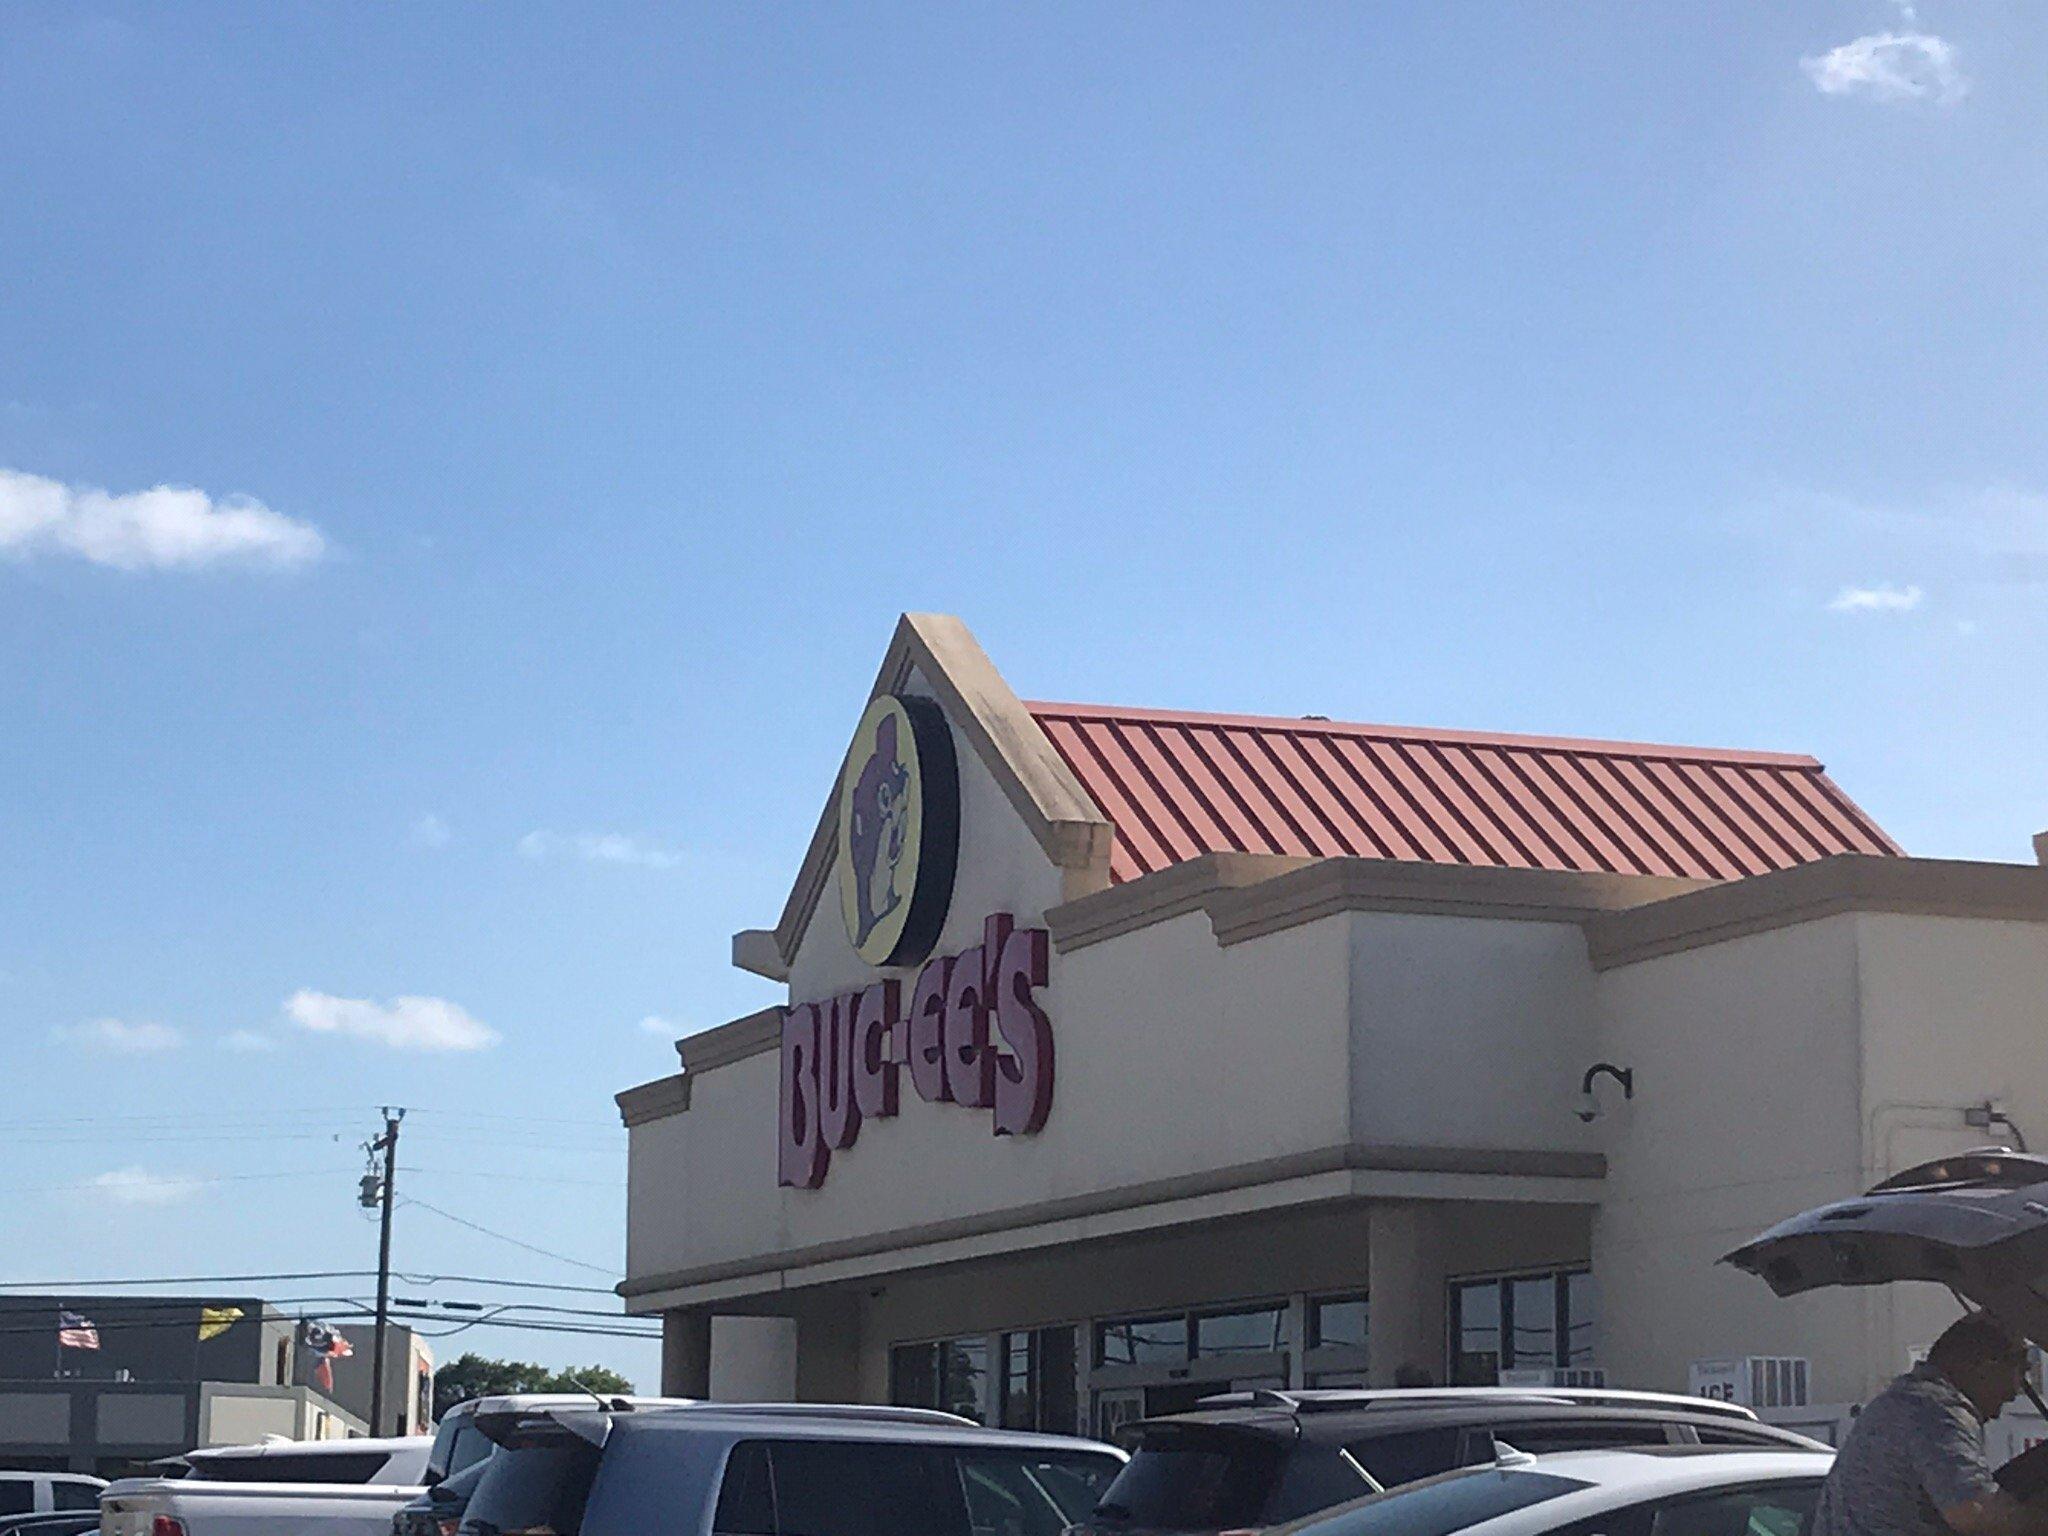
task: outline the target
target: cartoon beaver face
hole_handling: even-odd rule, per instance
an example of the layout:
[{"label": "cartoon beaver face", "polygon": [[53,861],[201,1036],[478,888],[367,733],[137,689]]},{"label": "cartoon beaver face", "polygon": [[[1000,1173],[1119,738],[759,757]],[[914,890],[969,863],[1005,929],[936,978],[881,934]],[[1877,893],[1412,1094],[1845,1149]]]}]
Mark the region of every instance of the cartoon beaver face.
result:
[{"label": "cartoon beaver face", "polygon": [[897,889],[896,878],[908,828],[908,770],[897,758],[897,719],[883,718],[876,730],[875,749],[862,767],[849,800],[849,844],[854,867],[858,921],[854,937],[856,946],[864,944],[876,925],[902,902],[903,894]]}]

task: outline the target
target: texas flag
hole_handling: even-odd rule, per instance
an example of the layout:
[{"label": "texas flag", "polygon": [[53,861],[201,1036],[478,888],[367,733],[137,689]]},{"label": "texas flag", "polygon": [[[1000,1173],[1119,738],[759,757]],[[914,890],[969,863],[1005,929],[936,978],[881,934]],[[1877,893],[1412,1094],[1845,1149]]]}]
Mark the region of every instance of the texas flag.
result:
[{"label": "texas flag", "polygon": [[331,1393],[333,1389],[332,1360],[352,1356],[354,1350],[338,1328],[308,1319],[303,1325],[301,1339],[306,1348],[318,1357],[312,1372],[313,1381],[323,1391]]}]

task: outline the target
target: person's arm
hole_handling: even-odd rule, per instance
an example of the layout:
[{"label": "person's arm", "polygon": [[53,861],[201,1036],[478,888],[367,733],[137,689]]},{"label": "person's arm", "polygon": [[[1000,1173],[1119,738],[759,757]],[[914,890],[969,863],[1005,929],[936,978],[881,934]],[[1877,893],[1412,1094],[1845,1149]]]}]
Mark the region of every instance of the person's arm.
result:
[{"label": "person's arm", "polygon": [[1955,1536],[2048,1536],[2048,1512],[2038,1512],[1999,1486],[1985,1459],[1980,1426],[1963,1413],[1922,1397],[1910,1415],[1910,1452],[1918,1481]]},{"label": "person's arm", "polygon": [[1988,1495],[1953,1505],[1937,1505],[1942,1518],[1958,1536],[2048,1536],[2048,1509],[2025,1504],[2005,1490],[1994,1488]]}]

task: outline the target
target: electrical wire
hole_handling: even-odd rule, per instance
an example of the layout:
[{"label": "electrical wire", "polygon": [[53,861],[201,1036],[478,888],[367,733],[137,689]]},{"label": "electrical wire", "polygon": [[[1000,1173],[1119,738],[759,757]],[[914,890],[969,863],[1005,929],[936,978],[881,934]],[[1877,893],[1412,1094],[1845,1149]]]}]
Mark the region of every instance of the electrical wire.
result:
[{"label": "electrical wire", "polygon": [[[377,1271],[365,1269],[145,1277],[22,1281],[0,1281],[0,1301],[6,1300],[6,1291],[65,1292],[80,1294],[137,1286],[193,1286],[211,1289],[240,1284],[333,1279],[373,1279]],[[616,1292],[610,1287],[458,1274],[392,1270],[393,1278],[417,1287],[446,1283],[491,1287],[611,1296]]]},{"label": "electrical wire", "polygon": [[[168,1189],[182,1189],[230,1183],[315,1178],[334,1178],[344,1170],[325,1168],[193,1177],[165,1175],[152,1177],[152,1182]],[[106,1182],[108,1175],[102,1175],[98,1178],[61,1184],[33,1186],[0,1186],[6,1193],[81,1193],[119,1191],[121,1184]]]},{"label": "electrical wire", "polygon": [[[430,1332],[422,1330],[423,1336],[440,1337],[482,1326],[535,1332],[604,1337],[659,1338],[659,1332],[631,1326],[633,1320],[620,1314],[618,1327],[598,1323],[512,1318],[489,1314],[461,1320],[458,1326]],[[375,1308],[367,1303],[349,1303],[343,1298],[334,1298],[346,1304],[297,1313],[281,1313],[250,1320],[297,1324],[311,1321],[365,1323],[374,1321]],[[196,1308],[186,1308],[179,1315],[94,1322],[95,1331],[102,1336],[193,1327],[200,1322]],[[0,1337],[47,1335],[54,1343],[57,1330],[54,1318],[30,1324],[0,1323]],[[393,1309],[386,1314],[392,1321],[446,1323],[452,1320],[446,1316]]]},{"label": "electrical wire", "polygon": [[[522,1172],[519,1176],[520,1182],[605,1188],[624,1193],[624,1178],[602,1180],[529,1174]],[[477,1177],[501,1180],[505,1177],[503,1170],[491,1170],[423,1167],[401,1165],[398,1171],[402,1174],[425,1174],[431,1176]]]},{"label": "electrical wire", "polygon": [[416,1206],[456,1224],[530,1252],[577,1267],[608,1275],[615,1274],[611,1267],[592,1263],[537,1246],[456,1215],[430,1203],[409,1196],[400,1198],[400,1206]]}]

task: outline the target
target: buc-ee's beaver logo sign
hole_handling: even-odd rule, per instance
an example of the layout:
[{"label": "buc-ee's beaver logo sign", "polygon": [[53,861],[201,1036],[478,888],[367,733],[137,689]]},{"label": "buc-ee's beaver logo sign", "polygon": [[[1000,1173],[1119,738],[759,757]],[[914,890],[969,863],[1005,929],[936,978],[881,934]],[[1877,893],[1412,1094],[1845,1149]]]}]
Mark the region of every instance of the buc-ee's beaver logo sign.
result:
[{"label": "buc-ee's beaver logo sign", "polygon": [[1049,937],[1044,929],[1020,930],[1006,913],[986,917],[981,944],[955,956],[931,957],[951,903],[959,838],[958,773],[950,730],[937,704],[917,697],[881,696],[864,713],[840,777],[837,868],[840,903],[849,939],[862,960],[878,968],[919,967],[915,980],[881,979],[862,990],[784,1010],[781,1040],[779,1183],[809,1189],[822,1184],[833,1151],[851,1148],[864,1121],[898,1114],[900,1074],[924,1100],[988,1111],[995,1135],[1032,1134],[1042,1127],[1050,1109],[1054,1068],[1051,1027],[1034,994],[1048,982]]},{"label": "buc-ee's beaver logo sign", "polygon": [[958,774],[951,734],[938,705],[926,699],[885,695],[875,699],[863,715],[840,776],[837,862],[840,903],[849,939],[862,960],[879,968],[915,964],[928,955],[943,925],[952,894],[959,836]]}]

